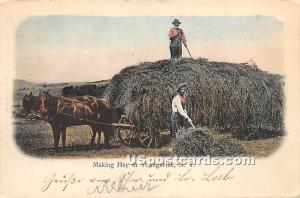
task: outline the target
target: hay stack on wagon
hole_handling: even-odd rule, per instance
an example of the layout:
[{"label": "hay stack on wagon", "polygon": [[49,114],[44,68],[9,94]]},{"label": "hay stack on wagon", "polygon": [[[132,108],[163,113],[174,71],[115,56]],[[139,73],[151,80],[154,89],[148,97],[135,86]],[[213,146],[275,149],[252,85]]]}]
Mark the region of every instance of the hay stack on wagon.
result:
[{"label": "hay stack on wagon", "polygon": [[274,75],[244,63],[240,64],[223,62],[210,62],[205,59],[183,59],[177,62],[167,60],[163,60],[155,62],[147,62],[134,66],[127,67],[113,77],[108,87],[105,92],[105,97],[112,103],[113,107],[117,109],[120,114],[125,114],[130,121],[141,131],[149,128],[153,131],[161,131],[169,128],[171,109],[171,100],[176,89],[176,85],[182,82],[187,82],[188,86],[187,92],[188,98],[188,113],[196,125],[207,126],[218,131],[228,131],[239,137],[248,138],[254,134],[258,137],[278,135],[283,133],[284,128],[283,123],[283,107],[284,103],[283,86],[283,77],[279,75]]}]

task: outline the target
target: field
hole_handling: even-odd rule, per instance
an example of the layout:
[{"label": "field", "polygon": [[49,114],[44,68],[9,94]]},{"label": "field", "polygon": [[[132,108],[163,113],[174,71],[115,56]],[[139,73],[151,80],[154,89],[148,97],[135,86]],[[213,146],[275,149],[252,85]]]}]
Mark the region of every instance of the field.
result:
[{"label": "field", "polygon": [[[21,109],[21,101],[23,96],[32,92],[36,95],[41,90],[46,90],[50,89],[50,93],[56,95],[60,95],[62,88],[71,84],[63,84],[41,85],[20,81],[15,81],[14,94],[14,113],[15,117],[14,121],[15,131],[14,135],[15,137],[16,143],[20,150],[22,152],[35,157],[48,158],[92,158],[96,157],[107,158],[125,157],[130,154],[140,154],[148,156],[164,156],[169,155],[172,151],[172,144],[167,141],[168,132],[164,132],[161,139],[163,144],[158,148],[143,148],[140,146],[131,147],[123,145],[118,139],[117,137],[111,138],[111,147],[108,149],[104,149],[102,144],[96,144],[92,149],[89,145],[91,137],[89,126],[80,126],[72,127],[67,129],[67,135],[66,148],[65,152],[61,152],[55,153],[53,149],[53,135],[49,124],[41,120],[35,121],[27,120],[18,116]],[[212,130],[207,130],[208,134],[215,139],[227,138],[231,141],[240,145],[248,155],[259,157],[266,157],[272,154],[281,144],[284,137],[279,137],[247,141],[248,140],[240,140],[232,136],[228,133],[218,133]]]}]

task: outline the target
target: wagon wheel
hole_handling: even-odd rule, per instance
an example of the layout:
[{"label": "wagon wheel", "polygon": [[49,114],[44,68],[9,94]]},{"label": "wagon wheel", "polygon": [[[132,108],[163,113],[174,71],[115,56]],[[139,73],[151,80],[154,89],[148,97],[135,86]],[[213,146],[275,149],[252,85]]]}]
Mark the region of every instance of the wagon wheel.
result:
[{"label": "wagon wheel", "polygon": [[[131,145],[132,141],[134,137],[134,134],[133,127],[125,127],[127,128],[122,127],[118,127],[117,130],[117,134],[119,138],[123,143],[127,145]],[[119,124],[130,124],[126,118],[125,116],[122,116],[120,120],[119,119]]]},{"label": "wagon wheel", "polygon": [[144,131],[139,133],[139,140],[142,146],[146,148],[154,147],[158,147],[159,145],[159,133],[152,131],[150,130],[152,129],[146,128]]}]

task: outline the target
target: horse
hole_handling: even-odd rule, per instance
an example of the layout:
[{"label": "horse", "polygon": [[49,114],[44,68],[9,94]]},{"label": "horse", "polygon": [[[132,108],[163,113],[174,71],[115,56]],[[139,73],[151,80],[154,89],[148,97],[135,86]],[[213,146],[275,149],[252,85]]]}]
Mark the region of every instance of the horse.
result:
[{"label": "horse", "polygon": [[66,128],[71,126],[80,125],[89,125],[92,130],[92,138],[90,144],[91,148],[94,143],[96,134],[98,131],[99,135],[99,141],[101,130],[104,134],[104,147],[107,148],[109,147],[109,142],[110,136],[113,136],[113,129],[112,124],[113,120],[112,111],[112,106],[108,101],[91,96],[81,96],[71,97],[57,96],[53,96],[47,92],[44,91],[39,93],[38,100],[39,106],[39,110],[41,113],[42,119],[49,123],[52,129],[54,138],[54,148],[57,152],[60,138],[62,135],[62,140],[63,150],[65,150],[66,132]]},{"label": "horse", "polygon": [[[27,117],[28,114],[35,113],[37,114],[38,118],[40,118],[39,113],[40,115],[39,108],[38,96],[33,95],[32,91],[30,94],[27,94],[23,97],[21,107],[22,105],[21,114],[23,117]],[[79,96],[78,98],[85,101],[89,101],[91,102],[98,107],[96,103],[97,100],[102,100],[92,96],[82,96],[84,97]],[[101,131],[98,131],[98,144],[100,144],[101,136]],[[64,99],[68,100],[67,98]],[[48,91],[47,94],[49,91],[48,89]]]},{"label": "horse", "polygon": [[33,95],[32,92],[31,93],[27,95],[27,94],[23,97],[22,102],[22,108],[21,112],[22,116],[26,117],[29,114],[35,112],[37,112],[39,108],[38,101],[38,97]]}]

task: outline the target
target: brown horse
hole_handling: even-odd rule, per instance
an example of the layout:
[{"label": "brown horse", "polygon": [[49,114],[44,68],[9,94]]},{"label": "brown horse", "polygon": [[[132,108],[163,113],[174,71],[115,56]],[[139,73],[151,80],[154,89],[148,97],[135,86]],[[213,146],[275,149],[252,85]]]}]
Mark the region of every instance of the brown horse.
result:
[{"label": "brown horse", "polygon": [[47,92],[40,92],[38,98],[39,105],[39,109],[42,115],[43,120],[47,121],[51,126],[53,131],[54,141],[54,149],[57,151],[60,138],[60,134],[62,137],[63,150],[65,148],[66,134],[66,128],[70,126],[79,125],[89,125],[92,129],[92,137],[90,145],[93,146],[95,138],[97,132],[99,132],[99,137],[102,130],[104,134],[104,144],[106,149],[109,145],[109,138],[113,135],[112,120],[112,109],[110,104],[108,101],[99,99],[95,97],[89,96],[66,97],[60,96],[53,96]]},{"label": "brown horse", "polygon": [[22,108],[21,112],[22,116],[26,117],[29,114],[33,112],[37,112],[39,110],[38,97],[33,95],[32,92],[31,93],[27,95],[27,94],[23,97],[22,102]]}]

